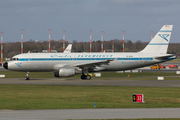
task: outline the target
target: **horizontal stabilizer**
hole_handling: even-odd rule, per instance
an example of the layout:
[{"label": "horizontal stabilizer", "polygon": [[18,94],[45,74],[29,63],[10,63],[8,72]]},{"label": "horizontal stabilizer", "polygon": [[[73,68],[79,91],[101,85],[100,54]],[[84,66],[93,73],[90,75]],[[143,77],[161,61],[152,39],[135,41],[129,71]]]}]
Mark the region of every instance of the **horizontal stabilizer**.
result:
[{"label": "horizontal stabilizer", "polygon": [[175,55],[169,54],[171,55],[162,56],[154,58],[160,60],[162,61],[165,60],[165,61],[175,59],[178,57]]}]

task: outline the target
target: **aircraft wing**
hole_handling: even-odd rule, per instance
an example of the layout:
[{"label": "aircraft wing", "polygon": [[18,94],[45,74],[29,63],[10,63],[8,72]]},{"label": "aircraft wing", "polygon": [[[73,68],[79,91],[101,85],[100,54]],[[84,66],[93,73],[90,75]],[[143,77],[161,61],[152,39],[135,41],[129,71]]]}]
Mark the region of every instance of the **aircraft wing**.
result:
[{"label": "aircraft wing", "polygon": [[[108,60],[101,61],[95,62],[85,63],[77,64],[76,64],[72,67],[78,67],[82,69],[90,69],[88,68],[93,69],[97,66],[104,65],[102,64],[107,64],[111,61],[115,61],[111,59]],[[116,59],[115,58],[115,60],[116,60]]]}]

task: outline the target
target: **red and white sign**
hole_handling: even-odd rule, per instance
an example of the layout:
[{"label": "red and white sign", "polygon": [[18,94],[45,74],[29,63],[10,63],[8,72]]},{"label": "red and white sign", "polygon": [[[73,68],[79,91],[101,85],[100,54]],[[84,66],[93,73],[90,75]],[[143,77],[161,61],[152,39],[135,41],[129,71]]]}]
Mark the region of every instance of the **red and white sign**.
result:
[{"label": "red and white sign", "polygon": [[135,102],[139,102],[144,103],[144,95],[142,94],[133,94],[132,97],[132,101]]}]

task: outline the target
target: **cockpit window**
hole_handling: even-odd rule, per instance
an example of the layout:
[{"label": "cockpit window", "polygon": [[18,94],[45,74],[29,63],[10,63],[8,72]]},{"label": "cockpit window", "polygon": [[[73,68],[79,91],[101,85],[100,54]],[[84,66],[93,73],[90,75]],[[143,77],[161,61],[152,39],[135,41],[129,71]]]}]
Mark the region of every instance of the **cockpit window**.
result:
[{"label": "cockpit window", "polygon": [[11,58],[10,61],[19,61],[19,59],[17,58]]}]

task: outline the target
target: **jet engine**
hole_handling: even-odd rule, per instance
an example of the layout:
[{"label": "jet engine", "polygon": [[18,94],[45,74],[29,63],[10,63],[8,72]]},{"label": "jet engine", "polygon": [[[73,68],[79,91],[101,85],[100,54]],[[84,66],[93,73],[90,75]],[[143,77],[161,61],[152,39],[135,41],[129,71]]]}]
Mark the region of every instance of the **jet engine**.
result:
[{"label": "jet engine", "polygon": [[82,71],[80,71],[72,67],[61,67],[59,70],[59,72],[54,72],[54,77],[70,77],[75,75],[76,74],[82,73]]}]

